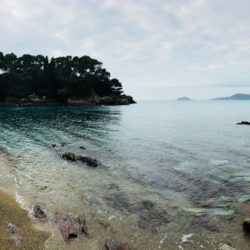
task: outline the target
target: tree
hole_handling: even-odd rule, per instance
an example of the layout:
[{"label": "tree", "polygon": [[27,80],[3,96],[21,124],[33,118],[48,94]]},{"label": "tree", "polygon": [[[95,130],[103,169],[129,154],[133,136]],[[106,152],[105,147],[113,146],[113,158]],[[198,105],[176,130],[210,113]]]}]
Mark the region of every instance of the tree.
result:
[{"label": "tree", "polygon": [[81,98],[90,97],[97,93],[100,96],[111,95],[119,96],[122,92],[122,84],[116,79],[110,79],[111,75],[106,69],[102,67],[102,63],[88,56],[76,57],[69,56],[53,58],[47,58],[49,56],[25,54],[19,57],[12,53],[4,55],[1,51],[0,53],[0,99],[2,100],[7,97],[22,98],[26,98],[33,93],[35,93],[40,96],[46,96],[48,99],[64,101],[70,98]]}]

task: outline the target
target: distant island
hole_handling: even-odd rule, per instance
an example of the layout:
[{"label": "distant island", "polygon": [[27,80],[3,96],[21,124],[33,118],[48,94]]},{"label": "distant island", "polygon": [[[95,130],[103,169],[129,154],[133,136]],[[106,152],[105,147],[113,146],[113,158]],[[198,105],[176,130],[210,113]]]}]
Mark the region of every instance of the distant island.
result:
[{"label": "distant island", "polygon": [[64,104],[93,104],[116,105],[126,105],[135,103],[132,97],[124,94],[121,82],[115,78],[111,79],[111,74],[103,67],[101,62],[88,56],[76,57],[69,56],[57,57],[57,58],[40,55],[32,55],[28,54],[18,57],[14,54],[4,54],[0,51],[0,103],[5,104],[13,104],[24,105],[61,103]]},{"label": "distant island", "polygon": [[238,93],[240,94],[235,94],[231,96],[227,97],[222,97],[214,98],[211,100],[250,100],[250,94],[244,94]]},{"label": "distant island", "polygon": [[176,100],[178,101],[192,101],[192,99],[188,97],[181,97]]}]

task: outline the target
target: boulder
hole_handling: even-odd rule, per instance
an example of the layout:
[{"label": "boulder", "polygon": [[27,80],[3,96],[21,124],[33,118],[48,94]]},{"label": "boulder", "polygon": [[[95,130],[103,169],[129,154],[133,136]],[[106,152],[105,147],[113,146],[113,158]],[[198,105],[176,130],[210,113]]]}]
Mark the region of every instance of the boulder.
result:
[{"label": "boulder", "polygon": [[250,218],[246,218],[243,223],[242,225],[243,227],[244,232],[248,234],[250,234]]},{"label": "boulder", "polygon": [[69,242],[70,239],[75,238],[78,236],[78,233],[73,224],[71,219],[68,215],[57,213],[55,216],[55,222],[58,226],[60,230],[62,235],[65,242]]},{"label": "boulder", "polygon": [[90,237],[90,231],[88,226],[87,225],[86,220],[84,216],[79,215],[76,217],[78,224],[79,222],[79,232],[80,234],[84,234],[88,237]]},{"label": "boulder", "polygon": [[62,157],[64,159],[70,161],[76,161],[77,159],[77,158],[75,154],[71,152],[67,152],[63,154]]},{"label": "boulder", "polygon": [[45,205],[42,203],[38,203],[34,206],[33,210],[34,214],[34,217],[38,219],[41,222],[46,222],[47,220],[47,213]]}]

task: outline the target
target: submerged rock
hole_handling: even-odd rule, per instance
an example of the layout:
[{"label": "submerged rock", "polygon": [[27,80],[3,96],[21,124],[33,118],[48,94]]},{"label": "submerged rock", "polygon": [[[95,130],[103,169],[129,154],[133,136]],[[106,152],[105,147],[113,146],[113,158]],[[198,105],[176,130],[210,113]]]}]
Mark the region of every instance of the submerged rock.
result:
[{"label": "submerged rock", "polygon": [[140,212],[138,222],[139,227],[145,229],[146,229],[154,233],[158,233],[158,227],[166,224],[170,222],[171,222],[168,213],[164,210],[158,205],[150,201],[142,201],[136,209]]},{"label": "submerged rock", "polygon": [[88,226],[87,225],[86,220],[84,216],[79,215],[76,217],[78,224],[79,222],[79,232],[80,234],[84,233],[87,237],[90,237],[90,231]]},{"label": "submerged rock", "polygon": [[192,220],[191,222],[193,226],[193,227],[202,228],[209,232],[217,233],[220,232],[216,225],[206,216],[202,215],[198,216],[195,216]]},{"label": "submerged rock", "polygon": [[48,221],[47,220],[47,213],[45,205],[41,203],[37,203],[34,207],[33,210],[35,218],[39,219],[39,221],[44,222]]},{"label": "submerged rock", "polygon": [[78,235],[78,233],[73,224],[71,219],[68,215],[57,213],[55,216],[55,222],[58,226],[60,230],[62,235],[65,242],[70,242],[68,241],[72,238],[76,238]]},{"label": "submerged rock", "polygon": [[86,150],[87,149],[83,146],[78,147],[82,150]]},{"label": "submerged rock", "polygon": [[97,165],[99,165],[97,160],[90,157],[78,156],[77,155],[77,160],[78,160],[87,164],[87,165],[95,168],[99,166]]},{"label": "submerged rock", "polygon": [[106,197],[105,199],[109,205],[110,205],[114,208],[120,210],[129,210],[129,209],[131,205],[129,200],[129,196],[126,193],[122,192],[118,192],[120,193],[116,193],[109,197]]},{"label": "submerged rock", "polygon": [[70,161],[76,161],[77,160],[77,156],[73,153],[71,152],[67,152],[63,154],[62,157],[64,159]]},{"label": "submerged rock", "polygon": [[108,250],[129,250],[129,246],[128,243],[125,243],[114,240],[106,240],[105,245],[105,249]]},{"label": "submerged rock", "polygon": [[243,229],[245,233],[250,234],[250,218],[246,218],[243,223],[242,226],[243,224]]}]

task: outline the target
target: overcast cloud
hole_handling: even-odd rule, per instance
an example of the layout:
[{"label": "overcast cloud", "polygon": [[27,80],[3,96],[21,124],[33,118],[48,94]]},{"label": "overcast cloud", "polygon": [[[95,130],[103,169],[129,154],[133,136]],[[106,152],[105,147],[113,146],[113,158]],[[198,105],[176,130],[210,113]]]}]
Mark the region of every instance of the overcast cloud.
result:
[{"label": "overcast cloud", "polygon": [[0,17],[1,41],[0,39],[1,50],[5,53],[13,52],[19,55],[26,53],[39,54],[46,54],[50,56],[69,55],[89,55],[103,62],[105,67],[111,72],[112,76],[121,80],[127,93],[134,95],[135,99],[173,99],[179,96],[186,95],[200,99],[240,92],[250,93],[250,0],[122,0],[1,0]]}]

